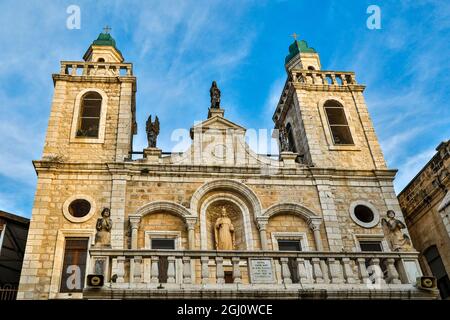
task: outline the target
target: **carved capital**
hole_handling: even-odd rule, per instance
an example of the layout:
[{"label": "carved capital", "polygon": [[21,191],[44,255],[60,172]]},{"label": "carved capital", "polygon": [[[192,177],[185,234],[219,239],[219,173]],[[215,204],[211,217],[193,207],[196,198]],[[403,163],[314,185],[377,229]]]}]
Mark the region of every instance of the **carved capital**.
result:
[{"label": "carved capital", "polygon": [[266,230],[267,225],[268,221],[268,219],[266,218],[257,218],[256,220],[258,229],[261,231]]},{"label": "carved capital", "polygon": [[195,227],[197,220],[196,218],[186,218],[186,226],[188,230],[194,230],[195,228]]},{"label": "carved capital", "polygon": [[316,231],[320,230],[320,226],[322,223],[322,219],[309,219],[308,224],[310,228],[312,231]]},{"label": "carved capital", "polygon": [[129,220],[131,228],[132,229],[138,229],[139,227],[139,223],[140,225],[141,218],[140,216],[136,216],[132,215],[133,216],[129,216]]}]

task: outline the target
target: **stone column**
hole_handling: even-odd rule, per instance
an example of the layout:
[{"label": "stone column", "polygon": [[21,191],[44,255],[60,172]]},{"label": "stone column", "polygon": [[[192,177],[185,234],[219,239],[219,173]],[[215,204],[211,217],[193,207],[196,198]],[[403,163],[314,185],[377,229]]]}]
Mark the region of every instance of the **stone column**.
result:
[{"label": "stone column", "polygon": [[132,215],[134,216],[129,216],[130,225],[131,229],[131,249],[137,249],[138,245],[138,231],[141,218],[142,217],[138,216]]},{"label": "stone column", "polygon": [[258,219],[257,221],[257,225],[259,230],[261,247],[261,250],[266,251],[264,250],[268,250],[267,237],[266,231],[266,227],[268,222],[268,219]]},{"label": "stone column", "polygon": [[195,231],[196,219],[186,219],[186,225],[188,232],[188,249],[190,250],[194,250],[195,248]]},{"label": "stone column", "polygon": [[316,248],[317,251],[323,251],[323,246],[320,231],[320,226],[322,222],[322,220],[320,219],[310,219],[308,223],[310,228],[313,232]]}]

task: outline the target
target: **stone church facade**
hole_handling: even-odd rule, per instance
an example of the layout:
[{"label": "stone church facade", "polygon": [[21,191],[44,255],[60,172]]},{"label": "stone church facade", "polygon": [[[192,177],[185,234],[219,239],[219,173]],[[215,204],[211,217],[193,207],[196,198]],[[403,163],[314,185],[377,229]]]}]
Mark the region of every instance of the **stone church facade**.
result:
[{"label": "stone church facade", "polygon": [[[186,152],[169,154],[160,150],[155,143],[159,128],[159,122],[148,121],[149,147],[143,150],[141,159],[133,159],[133,136],[137,133],[136,116],[136,82],[131,63],[126,63],[110,34],[100,34],[83,57],[84,61],[62,61],[60,73],[53,75],[54,94],[42,158],[33,162],[38,176],[34,205],[18,295],[19,299],[134,298],[393,298],[415,299],[436,298],[436,290],[427,291],[415,287],[416,277],[421,275],[417,252],[410,246],[396,243],[398,236],[408,239],[407,229],[400,227],[404,220],[392,185],[396,171],[387,168],[363,97],[364,86],[357,83],[354,72],[322,71],[319,54],[304,41],[294,41],[285,60],[287,78],[273,117],[279,137],[280,155],[276,159],[254,153],[245,142],[246,129],[226,118],[217,86],[211,88],[211,104],[205,120],[191,128],[192,145]],[[219,250],[223,242],[232,241],[232,250]],[[386,214],[389,209],[396,214],[390,221]]]}]

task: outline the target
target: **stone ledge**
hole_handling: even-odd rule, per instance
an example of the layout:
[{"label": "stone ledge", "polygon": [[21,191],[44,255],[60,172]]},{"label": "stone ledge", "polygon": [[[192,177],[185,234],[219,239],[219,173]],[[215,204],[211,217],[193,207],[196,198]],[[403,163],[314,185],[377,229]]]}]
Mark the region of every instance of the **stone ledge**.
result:
[{"label": "stone ledge", "polygon": [[[348,299],[410,299],[431,300],[436,299],[438,295],[438,291],[424,291],[417,289],[410,285],[386,286],[380,289],[368,289],[364,286],[334,285],[291,285],[287,286],[281,285],[270,285],[270,287],[259,285],[240,285],[232,284],[214,288],[212,285],[191,285],[187,288],[183,289],[178,285],[173,284],[179,288],[169,289],[134,289],[88,288],[83,291],[83,299],[232,299],[236,298],[247,299]],[[163,283],[163,287],[168,285]]]}]

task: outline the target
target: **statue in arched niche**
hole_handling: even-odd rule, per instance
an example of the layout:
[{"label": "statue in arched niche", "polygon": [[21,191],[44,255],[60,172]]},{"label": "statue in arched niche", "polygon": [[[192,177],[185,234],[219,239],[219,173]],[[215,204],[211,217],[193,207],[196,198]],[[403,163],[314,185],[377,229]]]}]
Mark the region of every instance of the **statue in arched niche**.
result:
[{"label": "statue in arched niche", "polygon": [[225,206],[222,207],[221,215],[216,221],[214,228],[215,240],[215,246],[216,250],[234,250],[235,240],[234,226],[233,225],[230,218],[228,217]]}]

